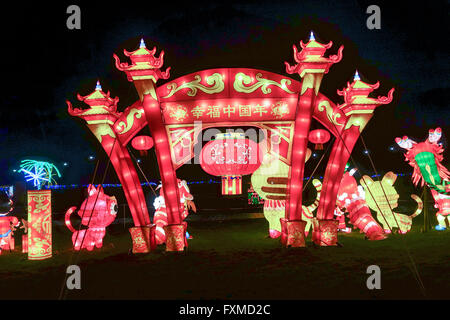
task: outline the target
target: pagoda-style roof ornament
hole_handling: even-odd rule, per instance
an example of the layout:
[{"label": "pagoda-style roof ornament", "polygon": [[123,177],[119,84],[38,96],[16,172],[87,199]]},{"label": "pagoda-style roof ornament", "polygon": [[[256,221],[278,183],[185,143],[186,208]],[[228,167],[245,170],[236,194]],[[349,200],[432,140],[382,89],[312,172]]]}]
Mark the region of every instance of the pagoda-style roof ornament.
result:
[{"label": "pagoda-style roof ornament", "polygon": [[151,51],[147,49],[144,41],[142,38],[139,47],[136,51],[131,52],[124,50],[125,56],[129,57],[131,61],[131,64],[125,63],[121,63],[117,55],[113,54],[115,60],[115,64],[118,70],[125,72],[129,81],[150,79],[156,83],[160,79],[168,79],[170,75],[170,66],[163,72],[159,69],[163,66],[164,60],[164,52],[163,50],[158,58],[155,57],[156,47],[154,47]]},{"label": "pagoda-style roof ornament", "polygon": [[362,81],[358,72],[356,70],[352,83],[347,82],[347,87],[341,90],[337,90],[338,95],[344,96],[344,103],[338,106],[347,116],[354,113],[372,113],[373,111],[378,105],[387,104],[391,102],[393,98],[393,93],[395,89],[393,88],[389,91],[387,97],[383,96],[379,96],[378,98],[372,98],[367,96],[376,89],[379,88],[379,82],[373,84],[369,84]]},{"label": "pagoda-style roof ornament", "polygon": [[120,98],[116,97],[114,99],[110,97],[110,92],[104,93],[98,80],[95,89],[93,92],[85,96],[77,95],[78,100],[83,102],[87,104],[91,108],[87,109],[73,108],[70,101],[66,101],[68,108],[69,115],[81,117],[85,116],[108,115],[112,115],[117,117],[121,114],[117,112],[117,104]]},{"label": "pagoda-style roof ornament", "polygon": [[290,67],[289,63],[285,62],[286,68],[286,72],[290,74],[296,73],[300,74],[300,77],[303,77],[305,73],[327,73],[332,64],[339,62],[342,58],[342,52],[344,47],[342,45],[338,50],[337,55],[333,55],[328,58],[324,57],[325,52],[332,46],[333,42],[331,41],[327,44],[322,44],[316,41],[314,34],[311,30],[309,41],[305,44],[301,39],[300,44],[301,49],[300,53],[295,45],[293,45],[294,55],[294,60],[298,63],[295,65]]}]

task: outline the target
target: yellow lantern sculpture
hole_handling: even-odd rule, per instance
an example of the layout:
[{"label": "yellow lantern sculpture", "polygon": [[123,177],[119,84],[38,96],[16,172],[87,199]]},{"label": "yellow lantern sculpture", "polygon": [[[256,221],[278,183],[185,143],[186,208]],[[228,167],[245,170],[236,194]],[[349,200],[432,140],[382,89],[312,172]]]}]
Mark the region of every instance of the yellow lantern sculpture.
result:
[{"label": "yellow lantern sculpture", "polygon": [[393,185],[396,180],[397,175],[392,172],[388,172],[384,176],[381,181],[373,181],[369,176],[364,175],[360,181],[365,191],[365,198],[367,203],[370,208],[377,213],[377,220],[383,225],[384,233],[390,233],[393,228],[397,228],[399,234],[404,234],[411,230],[412,223],[412,219],[420,214],[423,208],[423,201],[416,195],[411,193],[411,198],[417,202],[418,207],[414,214],[408,216],[408,215],[397,213],[392,210],[398,206],[399,195]]}]

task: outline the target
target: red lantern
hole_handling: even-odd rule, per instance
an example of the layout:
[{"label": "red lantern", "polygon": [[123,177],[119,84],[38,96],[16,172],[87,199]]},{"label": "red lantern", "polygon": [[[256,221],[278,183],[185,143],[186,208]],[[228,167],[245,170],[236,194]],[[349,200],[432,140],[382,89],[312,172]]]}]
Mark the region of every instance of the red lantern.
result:
[{"label": "red lantern", "polygon": [[222,176],[222,194],[227,195],[242,194],[242,175],[247,175],[252,173],[261,165],[261,158],[259,154],[258,144],[251,140],[245,138],[244,134],[237,133],[226,133],[224,134],[217,134],[216,139],[207,143],[203,148],[200,155],[201,167],[209,174],[217,176]]},{"label": "red lantern", "polygon": [[315,144],[315,149],[318,150],[322,150],[323,148],[323,144],[328,142],[330,139],[330,134],[327,130],[321,129],[318,129],[310,131],[308,138],[310,142]]},{"label": "red lantern", "polygon": [[147,150],[151,149],[153,147],[154,143],[152,138],[148,136],[136,136],[132,141],[131,143],[134,149],[139,150],[142,157],[147,155]]}]

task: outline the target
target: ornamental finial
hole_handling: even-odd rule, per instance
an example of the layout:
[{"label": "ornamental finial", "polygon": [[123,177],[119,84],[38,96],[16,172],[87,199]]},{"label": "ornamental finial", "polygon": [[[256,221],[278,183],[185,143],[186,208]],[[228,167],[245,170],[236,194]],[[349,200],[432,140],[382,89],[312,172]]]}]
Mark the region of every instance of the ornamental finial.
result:
[{"label": "ornamental finial", "polygon": [[356,71],[353,79],[354,81],[361,80],[359,74],[357,70]]},{"label": "ornamental finial", "polygon": [[98,91],[102,91],[102,88],[100,83],[98,79],[96,85],[95,90]]},{"label": "ornamental finial", "polygon": [[138,47],[142,48],[146,48],[146,45],[143,38],[141,38],[140,42],[140,46]]},{"label": "ornamental finial", "polygon": [[311,30],[310,35],[309,41],[315,41],[315,37],[313,31],[312,32]]}]

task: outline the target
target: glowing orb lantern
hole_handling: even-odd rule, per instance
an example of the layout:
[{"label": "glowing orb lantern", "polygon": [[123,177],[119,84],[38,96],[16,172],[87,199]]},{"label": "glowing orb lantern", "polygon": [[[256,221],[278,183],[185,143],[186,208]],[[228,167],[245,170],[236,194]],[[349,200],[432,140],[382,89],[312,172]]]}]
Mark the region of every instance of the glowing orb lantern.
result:
[{"label": "glowing orb lantern", "polygon": [[242,175],[247,175],[252,173],[261,165],[261,158],[259,154],[258,144],[251,140],[245,138],[244,134],[239,133],[216,134],[216,139],[207,143],[203,148],[200,155],[201,167],[209,174],[222,177],[222,195],[234,195],[242,193]]},{"label": "glowing orb lantern", "polygon": [[315,144],[315,149],[318,150],[322,150],[323,148],[323,144],[328,142],[330,139],[330,134],[327,130],[321,129],[318,129],[310,131],[308,138],[310,142]]},{"label": "glowing orb lantern", "polygon": [[147,154],[147,151],[153,147],[154,143],[152,138],[148,136],[138,136],[134,138],[131,143],[134,149],[139,150],[141,155],[144,156],[148,155]]}]

